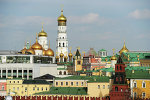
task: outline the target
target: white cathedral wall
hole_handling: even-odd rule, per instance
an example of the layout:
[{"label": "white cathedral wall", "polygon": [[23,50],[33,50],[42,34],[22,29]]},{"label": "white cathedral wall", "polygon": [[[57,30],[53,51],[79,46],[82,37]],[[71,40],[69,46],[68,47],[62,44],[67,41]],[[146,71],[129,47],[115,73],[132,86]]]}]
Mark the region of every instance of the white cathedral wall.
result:
[{"label": "white cathedral wall", "polygon": [[115,64],[117,63],[117,60],[111,60],[111,67],[115,68]]},{"label": "white cathedral wall", "polygon": [[47,37],[39,37],[38,42],[41,46],[42,44],[42,46],[46,51],[48,48]]},{"label": "white cathedral wall", "polygon": [[43,51],[41,50],[35,50],[35,55],[43,55]]}]

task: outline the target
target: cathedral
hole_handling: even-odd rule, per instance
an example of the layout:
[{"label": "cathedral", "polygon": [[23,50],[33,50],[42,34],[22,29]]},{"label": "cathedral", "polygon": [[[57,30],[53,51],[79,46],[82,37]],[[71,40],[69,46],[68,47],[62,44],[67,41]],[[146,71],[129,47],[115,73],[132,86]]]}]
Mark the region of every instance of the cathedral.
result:
[{"label": "cathedral", "polygon": [[[67,31],[66,33],[67,29],[67,19],[63,14],[63,10],[61,10],[61,14],[58,18],[57,20],[58,22],[58,33],[56,41],[56,62],[67,62],[68,60],[68,55],[71,62],[72,56],[71,49],[69,55],[68,53],[68,46]],[[50,42],[49,40],[49,45],[48,47],[48,42],[47,38],[48,36],[46,32],[44,31],[43,26],[42,24],[42,31],[37,34],[36,35],[36,40],[34,44],[32,46],[30,41],[30,46],[29,43],[25,44],[24,48],[22,49],[20,53],[23,54],[39,55],[42,56],[50,56],[54,58],[54,52],[50,47]]]}]

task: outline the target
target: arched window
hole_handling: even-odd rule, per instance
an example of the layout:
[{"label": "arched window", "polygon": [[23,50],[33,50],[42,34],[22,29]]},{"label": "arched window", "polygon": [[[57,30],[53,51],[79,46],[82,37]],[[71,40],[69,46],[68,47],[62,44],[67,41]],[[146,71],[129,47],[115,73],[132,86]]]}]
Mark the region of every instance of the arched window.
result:
[{"label": "arched window", "polygon": [[118,87],[115,87],[115,91],[118,91]]},{"label": "arched window", "polygon": [[63,42],[63,47],[65,47],[65,44]]},{"label": "arched window", "polygon": [[122,77],[120,77],[120,81],[122,81]]},{"label": "arched window", "polygon": [[66,71],[64,71],[64,75],[66,75]]},{"label": "arched window", "polygon": [[2,85],[2,90],[4,90],[4,85]]},{"label": "arched window", "polygon": [[62,75],[62,72],[60,70],[59,75]]},{"label": "arched window", "polygon": [[61,43],[59,43],[59,47],[61,47]]},{"label": "arched window", "polygon": [[120,66],[120,70],[122,70],[122,66]]},{"label": "arched window", "polygon": [[64,37],[63,38],[64,40]]},{"label": "arched window", "polygon": [[118,67],[117,65],[117,69],[118,71]]},{"label": "arched window", "polygon": [[116,81],[118,81],[118,77],[116,77]]}]

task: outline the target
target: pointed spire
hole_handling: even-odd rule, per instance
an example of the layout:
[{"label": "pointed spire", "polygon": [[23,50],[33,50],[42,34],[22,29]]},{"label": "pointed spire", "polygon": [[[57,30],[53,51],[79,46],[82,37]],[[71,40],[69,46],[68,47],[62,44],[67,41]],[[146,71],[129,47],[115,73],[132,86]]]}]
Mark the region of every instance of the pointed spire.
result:
[{"label": "pointed spire", "polygon": [[63,15],[63,5],[61,5],[61,15]]},{"label": "pointed spire", "polygon": [[112,51],[113,49],[113,57],[115,54],[115,49],[113,47]]},{"label": "pointed spire", "polygon": [[37,36],[38,34],[36,32],[36,43],[38,43]]},{"label": "pointed spire", "polygon": [[30,47],[28,48],[31,48],[31,39],[30,42]]},{"label": "pointed spire", "polygon": [[123,48],[126,48],[125,43],[125,39],[124,42]]},{"label": "pointed spire", "polygon": [[44,23],[42,21],[42,33],[44,31],[43,26]]},{"label": "pointed spire", "polygon": [[49,49],[50,47],[50,39],[49,41]]}]

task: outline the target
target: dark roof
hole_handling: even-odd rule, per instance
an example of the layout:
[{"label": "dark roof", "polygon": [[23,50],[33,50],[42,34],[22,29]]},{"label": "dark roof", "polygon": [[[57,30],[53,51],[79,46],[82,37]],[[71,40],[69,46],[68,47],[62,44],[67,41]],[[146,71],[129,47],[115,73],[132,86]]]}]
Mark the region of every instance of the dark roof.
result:
[{"label": "dark roof", "polygon": [[51,84],[45,80],[25,80],[24,79],[23,84]]},{"label": "dark roof", "polygon": [[75,56],[81,56],[81,55],[78,49],[77,50]]},{"label": "dark roof", "polygon": [[51,86],[50,91],[43,92],[37,93],[35,94],[57,94],[70,95],[87,95],[87,88],[85,87],[52,87]]},{"label": "dark roof", "polygon": [[54,76],[49,74],[45,74],[45,75],[39,77],[33,78],[36,79],[52,79],[56,77]]}]

